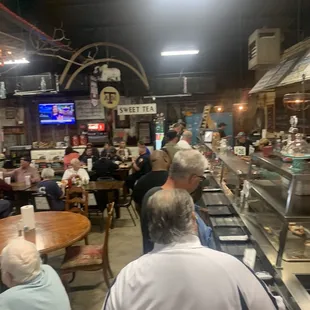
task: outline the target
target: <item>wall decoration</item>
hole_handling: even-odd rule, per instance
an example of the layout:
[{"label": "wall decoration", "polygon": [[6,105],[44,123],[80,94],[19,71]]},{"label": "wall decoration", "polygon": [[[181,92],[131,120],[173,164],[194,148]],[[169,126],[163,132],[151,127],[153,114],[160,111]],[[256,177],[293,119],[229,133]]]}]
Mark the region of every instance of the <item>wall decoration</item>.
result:
[{"label": "wall decoration", "polygon": [[120,95],[117,89],[113,87],[109,86],[104,88],[103,88],[101,92],[100,93],[100,101],[103,106],[110,109],[113,109],[119,104],[120,100]]},{"label": "wall decoration", "polygon": [[119,105],[117,108],[117,113],[119,116],[124,115],[139,115],[152,114],[156,114],[157,112],[157,107],[156,103],[154,104],[139,104],[123,105]]},{"label": "wall decoration", "polygon": [[129,115],[119,116],[116,109],[115,111],[114,109],[114,116],[115,128],[130,128],[130,117]]},{"label": "wall decoration", "polygon": [[102,105],[93,106],[91,102],[91,100],[77,100],[75,101],[76,109],[76,119],[79,120],[100,120],[105,119],[105,115],[104,108]]}]

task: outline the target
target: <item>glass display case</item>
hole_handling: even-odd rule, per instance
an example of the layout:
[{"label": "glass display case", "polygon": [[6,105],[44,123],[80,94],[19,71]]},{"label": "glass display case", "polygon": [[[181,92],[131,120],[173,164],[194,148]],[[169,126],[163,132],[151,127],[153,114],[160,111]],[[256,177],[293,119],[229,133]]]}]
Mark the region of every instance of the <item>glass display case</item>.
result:
[{"label": "glass display case", "polygon": [[305,169],[302,171],[296,171],[291,168],[291,164],[283,163],[279,157],[267,158],[260,155],[253,155],[251,161],[247,178],[248,182],[248,197],[243,202],[241,212],[257,225],[277,251],[276,267],[281,267],[282,259],[286,261],[310,261],[310,169],[309,163],[305,162]]}]

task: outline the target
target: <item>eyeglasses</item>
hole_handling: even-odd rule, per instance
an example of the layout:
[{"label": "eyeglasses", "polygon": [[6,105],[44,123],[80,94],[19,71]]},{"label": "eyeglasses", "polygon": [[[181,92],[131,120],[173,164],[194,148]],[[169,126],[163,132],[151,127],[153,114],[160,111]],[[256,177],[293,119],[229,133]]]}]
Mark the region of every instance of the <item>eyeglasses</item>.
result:
[{"label": "eyeglasses", "polygon": [[199,178],[200,180],[200,182],[202,182],[206,180],[206,177],[204,176],[193,175]]}]

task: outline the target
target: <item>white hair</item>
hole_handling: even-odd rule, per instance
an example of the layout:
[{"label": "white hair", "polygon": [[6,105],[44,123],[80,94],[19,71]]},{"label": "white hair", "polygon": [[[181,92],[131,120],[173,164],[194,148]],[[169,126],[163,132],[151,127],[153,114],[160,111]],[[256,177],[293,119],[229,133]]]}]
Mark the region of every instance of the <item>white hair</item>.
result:
[{"label": "white hair", "polygon": [[80,163],[80,160],[77,158],[75,158],[71,160],[70,163],[72,165]]},{"label": "white hair", "polygon": [[197,175],[199,176],[203,174],[205,169],[209,166],[207,159],[197,150],[181,150],[176,153],[170,166],[169,172],[169,176],[174,180],[183,179],[193,175]]},{"label": "white hair", "polygon": [[149,198],[146,211],[147,211],[148,225],[149,232],[152,242],[160,244],[167,244],[178,241],[181,237],[193,233],[192,213],[194,210],[194,203],[191,197],[187,191],[182,189],[175,189],[171,190],[161,190],[155,193]]},{"label": "white hair", "polygon": [[192,132],[187,130],[185,130],[182,135],[182,140],[188,140],[192,139]]},{"label": "white hair", "polygon": [[7,273],[11,275],[12,281],[16,284],[20,284],[31,281],[40,273],[41,269],[41,261],[40,256],[34,244],[22,238],[18,238],[10,242],[3,250],[1,254],[1,265],[2,273]]},{"label": "white hair", "polygon": [[41,177],[44,179],[50,179],[54,178],[55,174],[54,170],[51,168],[44,168],[41,173]]}]

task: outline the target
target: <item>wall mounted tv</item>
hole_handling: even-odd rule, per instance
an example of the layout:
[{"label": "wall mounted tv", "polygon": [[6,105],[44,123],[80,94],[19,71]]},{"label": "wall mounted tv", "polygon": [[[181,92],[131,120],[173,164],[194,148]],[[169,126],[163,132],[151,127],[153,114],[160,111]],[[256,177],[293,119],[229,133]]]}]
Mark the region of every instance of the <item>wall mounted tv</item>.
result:
[{"label": "wall mounted tv", "polygon": [[61,124],[74,124],[76,123],[75,112],[75,105],[72,101],[67,103],[44,103],[38,105],[39,112],[39,116],[40,124],[44,125]]}]

